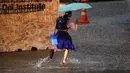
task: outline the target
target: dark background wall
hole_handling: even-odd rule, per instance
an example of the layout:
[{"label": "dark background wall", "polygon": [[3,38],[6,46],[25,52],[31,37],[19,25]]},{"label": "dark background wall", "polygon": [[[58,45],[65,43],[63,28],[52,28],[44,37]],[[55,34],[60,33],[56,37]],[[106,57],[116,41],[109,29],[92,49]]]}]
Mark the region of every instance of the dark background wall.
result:
[{"label": "dark background wall", "polygon": [[[93,2],[106,1],[124,1],[122,0],[88,0],[88,2]],[[81,2],[81,0],[60,0],[60,2]]]},{"label": "dark background wall", "polygon": [[96,1],[123,1],[121,0],[87,0],[91,2]]}]

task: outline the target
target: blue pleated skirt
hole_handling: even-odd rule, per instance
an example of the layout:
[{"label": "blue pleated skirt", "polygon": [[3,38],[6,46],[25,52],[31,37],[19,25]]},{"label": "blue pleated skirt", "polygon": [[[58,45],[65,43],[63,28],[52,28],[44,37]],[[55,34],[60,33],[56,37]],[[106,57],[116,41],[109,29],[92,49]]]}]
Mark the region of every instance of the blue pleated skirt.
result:
[{"label": "blue pleated skirt", "polygon": [[66,49],[71,50],[69,49],[74,50],[75,50],[75,48],[72,42],[71,36],[70,36],[68,32],[64,31],[58,31],[56,34],[58,45],[57,43],[57,48],[60,49]]}]

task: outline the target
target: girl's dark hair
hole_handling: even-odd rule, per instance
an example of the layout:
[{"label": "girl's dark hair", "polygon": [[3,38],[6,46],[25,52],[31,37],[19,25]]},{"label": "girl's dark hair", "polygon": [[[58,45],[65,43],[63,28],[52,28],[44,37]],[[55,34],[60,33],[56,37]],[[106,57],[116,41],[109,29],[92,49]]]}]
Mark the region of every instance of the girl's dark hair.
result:
[{"label": "girl's dark hair", "polygon": [[70,15],[72,14],[72,11],[69,11],[65,12],[65,14]]},{"label": "girl's dark hair", "polygon": [[72,15],[72,11],[69,11],[65,12],[64,18],[67,20],[69,20],[70,16]]}]

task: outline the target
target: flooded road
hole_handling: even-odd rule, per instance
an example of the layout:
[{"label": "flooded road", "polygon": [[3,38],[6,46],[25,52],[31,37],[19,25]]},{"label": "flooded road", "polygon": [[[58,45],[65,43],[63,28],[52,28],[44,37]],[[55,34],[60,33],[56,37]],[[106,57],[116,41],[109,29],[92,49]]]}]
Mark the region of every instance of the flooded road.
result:
[{"label": "flooded road", "polygon": [[[72,58],[73,59],[69,58],[68,61],[68,63],[64,65],[60,62],[62,62],[63,52],[57,52],[55,55],[54,59],[50,60],[50,61],[48,60],[49,56],[48,57],[49,51],[35,51],[29,52],[30,51],[26,52],[21,52],[5,53],[1,53],[0,58],[0,73],[19,73],[17,72],[22,73],[51,73],[58,72],[60,73],[62,71],[63,73],[67,73],[63,71],[69,71],[75,69],[79,69],[78,64],[80,65],[80,61],[79,63],[78,59]],[[74,64],[75,64],[75,66],[71,65]],[[70,59],[72,60],[69,60]]]},{"label": "flooded road", "polygon": [[67,61],[67,64],[63,64],[61,63],[63,55],[63,52],[59,52],[55,53],[55,55],[53,59],[49,61],[48,58],[49,50],[47,51],[42,51],[22,52],[6,53],[2,53],[0,56],[0,73],[62,73],[60,72],[65,73],[129,73],[130,67],[130,57],[127,55],[115,55],[117,54],[109,55],[98,55],[86,54],[85,56],[81,56],[81,58],[75,57],[83,54],[80,53],[78,52],[75,52],[75,53],[71,51],[69,55],[69,57]]}]

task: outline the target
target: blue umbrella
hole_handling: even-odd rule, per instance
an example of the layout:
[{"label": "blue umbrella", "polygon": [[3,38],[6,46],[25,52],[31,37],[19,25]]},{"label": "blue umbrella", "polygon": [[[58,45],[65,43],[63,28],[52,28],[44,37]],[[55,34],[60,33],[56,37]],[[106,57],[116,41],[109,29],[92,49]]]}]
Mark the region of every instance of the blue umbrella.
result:
[{"label": "blue umbrella", "polygon": [[87,3],[72,3],[67,5],[60,7],[62,8],[59,8],[58,12],[60,12],[73,11],[83,9],[93,8]]}]

